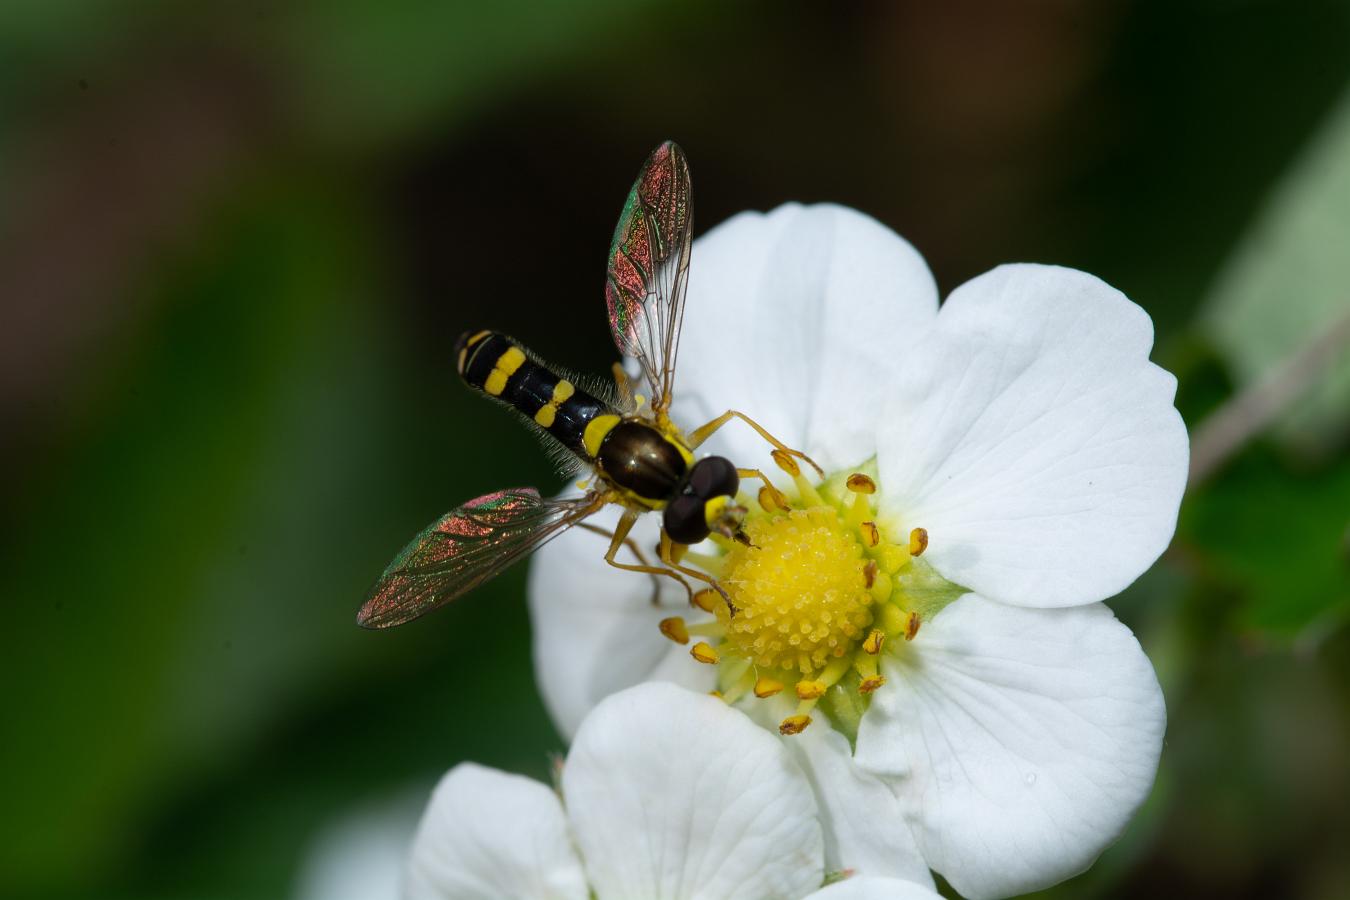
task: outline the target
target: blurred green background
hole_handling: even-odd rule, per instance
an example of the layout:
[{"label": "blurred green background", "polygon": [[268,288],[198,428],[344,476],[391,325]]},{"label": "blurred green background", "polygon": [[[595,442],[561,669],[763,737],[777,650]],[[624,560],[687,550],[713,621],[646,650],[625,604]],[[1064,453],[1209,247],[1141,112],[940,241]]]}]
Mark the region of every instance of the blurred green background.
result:
[{"label": "blurred green background", "polygon": [[[567,365],[603,373],[613,357],[602,310],[602,262],[624,193],[645,154],[663,138],[680,140],[693,162],[698,232],[742,209],[827,199],[860,207],[908,237],[927,257],[944,292],[1003,260],[1051,261],[1096,272],[1144,306],[1158,325],[1156,360],[1180,376],[1179,402],[1207,468],[1191,487],[1173,550],[1113,607],[1139,634],[1163,678],[1171,719],[1157,790],[1124,839],[1089,873],[1047,893],[1056,897],[1350,897],[1350,370],[1344,324],[1350,289],[1350,3],[1259,0],[684,4],[627,0],[231,4],[218,10],[159,2],[11,0],[0,6],[0,444],[5,466],[0,664],[5,694],[0,760],[0,894],[29,898],[280,898],[290,895],[316,835],[344,815],[418,793],[464,758],[543,777],[560,746],[533,687],[521,569],[414,627],[372,635],[352,623],[365,588],[409,535],[459,500],[505,485],[558,483],[526,431],[458,385],[449,349],[465,327],[501,327]],[[1277,389],[1268,411],[1232,399],[1260,383]]]}]

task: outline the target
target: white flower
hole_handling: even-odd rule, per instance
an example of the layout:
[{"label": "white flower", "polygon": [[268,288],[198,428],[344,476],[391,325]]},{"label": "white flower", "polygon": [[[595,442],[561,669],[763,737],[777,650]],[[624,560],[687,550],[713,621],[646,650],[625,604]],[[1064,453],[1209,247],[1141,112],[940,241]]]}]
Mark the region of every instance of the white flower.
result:
[{"label": "white flower", "polygon": [[[939,312],[934,281],[914,248],[873,220],[841,206],[790,207],[731,219],[695,243],[673,418],[689,428],[733,407],[824,467],[824,481],[776,476],[793,513],[775,512],[772,493],[746,525],[755,547],[707,544],[689,558],[719,575],[738,612],[704,593],[690,616],[682,593],[665,587],[655,607],[649,581],[605,566],[599,538],[577,529],[537,553],[529,579],[537,674],[549,709],[565,734],[605,695],[643,680],[671,680],[704,690],[716,685],[755,716],[783,716],[782,731],[799,731],[823,710],[834,729],[818,726],[786,741],[809,771],[833,841],[831,865],[847,860],[863,874],[917,878],[926,863],[967,897],[1003,896],[1042,888],[1084,870],[1118,837],[1153,785],[1165,724],[1164,702],[1152,668],[1133,635],[1099,602],[1123,589],[1151,565],[1171,539],[1187,470],[1188,437],[1173,404],[1176,379],[1150,362],[1152,323],[1139,307],[1092,275],[1047,265],[1005,265],[954,290]],[[732,424],[699,449],[773,472],[765,445],[750,429]],[[654,544],[656,522],[642,521],[636,538]],[[660,636],[699,638],[693,654]],[[751,506],[757,484],[744,482]]]},{"label": "white flower", "polygon": [[837,900],[938,900],[938,895],[921,886],[890,879],[850,879],[825,889],[824,839],[810,785],[784,747],[725,703],[668,685],[650,683],[605,699],[581,725],[562,771],[561,795],[533,780],[469,764],[454,767],[436,789],[415,838],[404,891],[407,900],[586,900],[593,895],[601,900],[720,900],[794,900],[807,897]]}]

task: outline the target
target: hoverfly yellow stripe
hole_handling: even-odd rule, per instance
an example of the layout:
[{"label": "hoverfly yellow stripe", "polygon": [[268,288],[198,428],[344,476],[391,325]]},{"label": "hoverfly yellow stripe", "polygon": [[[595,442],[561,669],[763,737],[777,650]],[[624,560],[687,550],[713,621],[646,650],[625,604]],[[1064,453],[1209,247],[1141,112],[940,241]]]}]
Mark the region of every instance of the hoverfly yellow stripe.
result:
[{"label": "hoverfly yellow stripe", "polygon": [[492,396],[500,396],[504,390],[509,379],[526,361],[525,355],[518,347],[512,346],[502,353],[496,362],[494,368],[485,381],[484,390]]},{"label": "hoverfly yellow stripe", "polygon": [[593,458],[598,456],[600,446],[605,436],[620,423],[622,417],[612,414],[597,415],[587,424],[583,436],[583,445],[588,455]]},{"label": "hoverfly yellow stripe", "polygon": [[482,330],[469,337],[465,343],[465,347],[472,347],[481,341],[492,333],[490,330]]},{"label": "hoverfly yellow stripe", "polygon": [[565,379],[560,379],[555,386],[550,400],[535,413],[534,418],[535,422],[545,428],[551,427],[554,423],[559,405],[575,394],[575,386]]},{"label": "hoverfly yellow stripe", "polygon": [[520,348],[513,346],[506,350],[496,362],[495,368],[504,372],[508,377],[514,374],[526,360],[525,354]]}]

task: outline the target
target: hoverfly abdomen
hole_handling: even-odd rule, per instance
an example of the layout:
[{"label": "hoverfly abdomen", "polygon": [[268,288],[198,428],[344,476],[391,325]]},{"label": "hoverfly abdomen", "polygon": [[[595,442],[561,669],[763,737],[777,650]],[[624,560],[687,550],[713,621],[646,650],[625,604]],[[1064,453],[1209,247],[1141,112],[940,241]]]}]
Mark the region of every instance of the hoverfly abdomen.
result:
[{"label": "hoverfly abdomen", "polygon": [[569,450],[589,460],[584,439],[587,427],[596,417],[609,411],[606,404],[530,357],[527,351],[506,335],[491,330],[463,334],[457,345],[457,369],[467,383],[494,398],[509,405],[560,441]]}]

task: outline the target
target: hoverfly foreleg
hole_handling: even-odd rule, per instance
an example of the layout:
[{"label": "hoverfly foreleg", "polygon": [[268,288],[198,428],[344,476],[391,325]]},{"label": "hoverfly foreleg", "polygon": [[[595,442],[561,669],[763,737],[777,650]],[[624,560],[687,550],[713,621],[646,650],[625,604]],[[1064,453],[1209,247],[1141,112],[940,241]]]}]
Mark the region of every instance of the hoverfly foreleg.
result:
[{"label": "hoverfly foreleg", "polygon": [[[591,526],[590,530],[598,532],[611,538],[610,546],[605,556],[605,562],[614,567],[628,571],[647,573],[653,577],[654,587],[652,598],[652,605],[659,605],[659,584],[655,576],[662,575],[674,579],[685,589],[691,602],[694,592],[686,580],[670,568],[650,565],[629,535],[639,513],[626,509],[612,533],[597,526]],[[616,557],[619,549],[626,545],[637,556],[641,564],[628,564],[617,561]]]},{"label": "hoverfly foreleg", "polygon": [[[647,571],[652,580],[651,605],[659,606],[660,581],[657,572],[663,572],[674,577],[674,573],[652,566],[633,537],[625,537],[621,543],[631,551],[638,561]],[[578,526],[610,540],[614,539],[614,532],[588,522],[581,522]],[[680,578],[681,585],[688,591],[690,587]]]},{"label": "hoverfly foreleg", "polygon": [[804,453],[789,447],[748,416],[738,410],[729,410],[690,433],[688,444],[691,449],[695,449],[709,437],[733,418],[738,418],[749,425],[774,448],[787,456],[799,458],[807,463],[823,477],[824,473],[820,466]]},{"label": "hoverfly foreleg", "polygon": [[659,550],[660,561],[676,572],[706,582],[720,595],[727,605],[730,616],[734,617],[736,613],[736,608],[727,592],[714,577],[694,569],[688,568],[675,561],[676,554],[687,548],[673,541],[662,528]]}]

